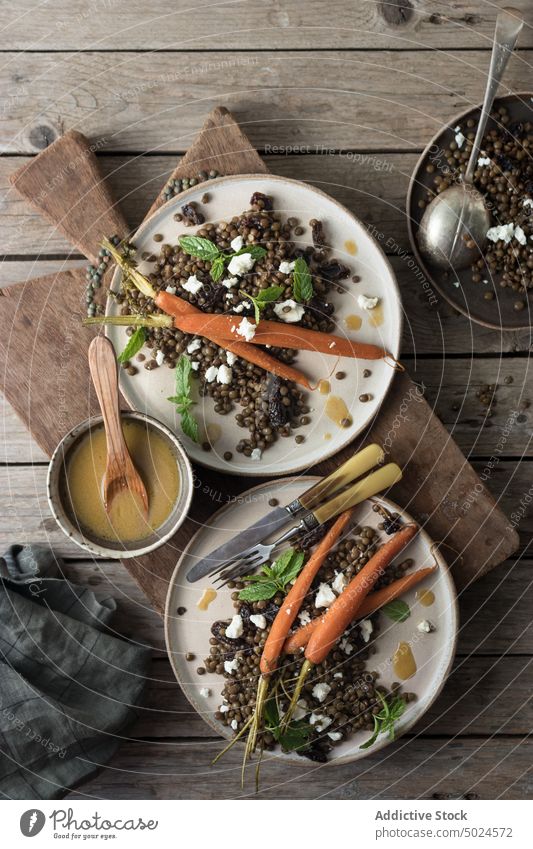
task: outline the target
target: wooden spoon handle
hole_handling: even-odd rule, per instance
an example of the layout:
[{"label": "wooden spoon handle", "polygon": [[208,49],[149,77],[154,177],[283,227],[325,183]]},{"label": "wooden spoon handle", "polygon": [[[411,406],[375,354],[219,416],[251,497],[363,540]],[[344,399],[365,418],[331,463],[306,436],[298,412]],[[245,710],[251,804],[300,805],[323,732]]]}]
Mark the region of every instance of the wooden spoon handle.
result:
[{"label": "wooden spoon handle", "polygon": [[124,462],[130,457],[124,438],[121,421],[119,401],[117,361],[112,343],[106,337],[98,336],[91,341],[88,353],[89,367],[103,417],[108,449],[108,465],[119,459]]}]

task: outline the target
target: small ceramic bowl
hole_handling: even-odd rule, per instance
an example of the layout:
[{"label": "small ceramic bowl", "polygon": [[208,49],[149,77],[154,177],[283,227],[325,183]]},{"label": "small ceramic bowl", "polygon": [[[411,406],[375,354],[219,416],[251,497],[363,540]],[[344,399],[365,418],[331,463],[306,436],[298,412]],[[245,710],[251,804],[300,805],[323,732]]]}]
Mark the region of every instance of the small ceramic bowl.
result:
[{"label": "small ceramic bowl", "polygon": [[122,411],[122,419],[135,420],[147,424],[164,437],[169,444],[176,461],[180,482],[180,486],[176,502],[167,520],[151,535],[141,540],[122,543],[88,536],[71,518],[63,502],[61,495],[61,482],[62,472],[67,455],[73,446],[89,431],[101,424],[103,420],[101,416],[92,417],[75,426],[61,441],[54,452],[49,465],[47,480],[47,494],[49,505],[53,515],[62,531],[80,547],[93,554],[115,559],[123,559],[137,557],[154,551],[168,541],[176,532],[187,516],[193,493],[193,478],[191,465],[179,440],[172,431],[155,419],[139,412],[131,411]]}]

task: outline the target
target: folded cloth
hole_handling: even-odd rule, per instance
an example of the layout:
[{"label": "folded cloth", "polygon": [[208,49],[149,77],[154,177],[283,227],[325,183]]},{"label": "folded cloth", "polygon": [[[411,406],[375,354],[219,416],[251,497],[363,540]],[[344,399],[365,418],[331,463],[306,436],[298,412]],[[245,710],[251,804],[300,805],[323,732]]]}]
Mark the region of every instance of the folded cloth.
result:
[{"label": "folded cloth", "polygon": [[32,545],[11,547],[0,561],[0,796],[13,799],[35,799],[60,798],[68,790],[110,759],[122,740],[122,736],[136,715],[135,707],[142,698],[151,652],[117,637],[109,626],[117,605],[112,597],[98,602],[93,592],[62,577],[62,563],[49,548]]}]

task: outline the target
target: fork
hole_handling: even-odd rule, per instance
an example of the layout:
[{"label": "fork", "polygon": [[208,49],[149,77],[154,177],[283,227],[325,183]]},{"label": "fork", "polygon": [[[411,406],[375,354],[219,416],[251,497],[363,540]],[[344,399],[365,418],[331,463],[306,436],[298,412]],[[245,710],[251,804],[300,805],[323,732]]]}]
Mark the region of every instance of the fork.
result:
[{"label": "fork", "polygon": [[356,483],[329,501],[306,514],[297,525],[287,531],[272,543],[260,543],[253,546],[228,563],[216,580],[219,588],[257,568],[271,559],[273,553],[282,546],[299,536],[310,532],[336,516],[395,484],[402,478],[402,471],[396,463],[389,463]]}]

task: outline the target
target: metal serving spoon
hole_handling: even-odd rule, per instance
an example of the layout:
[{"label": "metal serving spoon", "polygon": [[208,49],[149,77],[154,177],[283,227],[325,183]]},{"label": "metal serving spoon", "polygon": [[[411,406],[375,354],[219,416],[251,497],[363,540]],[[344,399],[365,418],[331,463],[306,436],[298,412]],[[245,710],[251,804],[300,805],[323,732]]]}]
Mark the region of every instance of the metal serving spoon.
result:
[{"label": "metal serving spoon", "polygon": [[89,347],[88,356],[90,371],[102,413],[107,443],[107,456],[106,469],[103,481],[103,498],[106,511],[109,512],[112,501],[120,491],[126,488],[140,496],[146,515],[148,511],[148,495],[144,484],[133,463],[126,444],[122,428],[119,403],[117,361],[112,343],[106,337],[98,336],[92,340]]},{"label": "metal serving spoon", "polygon": [[523,24],[517,11],[503,8],[498,14],[485,96],[478,125],[469,160],[462,182],[448,188],[434,198],[426,209],[421,220],[417,239],[423,256],[432,264],[442,268],[461,269],[472,264],[475,252],[472,243],[478,252],[482,250],[486,242],[486,235],[491,223],[491,217],[483,196],[473,185],[473,177],[487,123],[497,90]]}]

